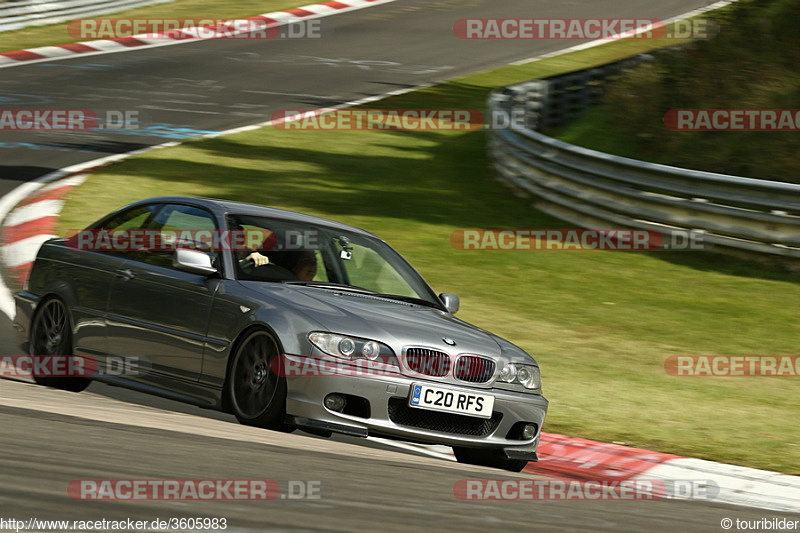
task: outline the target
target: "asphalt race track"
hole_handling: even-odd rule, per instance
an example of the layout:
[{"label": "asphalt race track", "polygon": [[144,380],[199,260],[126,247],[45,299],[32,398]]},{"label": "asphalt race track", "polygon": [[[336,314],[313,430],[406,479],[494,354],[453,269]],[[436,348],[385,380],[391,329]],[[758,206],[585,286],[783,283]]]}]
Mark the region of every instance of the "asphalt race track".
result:
[{"label": "asphalt race track", "polygon": [[[230,416],[95,383],[86,393],[72,394],[11,380],[0,380],[0,517],[79,520],[126,519],[147,520],[194,516],[228,518],[228,531],[411,530],[473,531],[518,530],[555,531],[633,531],[654,530],[719,531],[722,517],[753,519],[780,514],[707,502],[464,502],[452,494],[455,481],[473,478],[511,478],[523,476],[423,456],[368,441],[342,439],[324,440],[299,433],[283,434],[238,426]],[[5,195],[21,183],[65,166],[147,146],[266,121],[275,110],[329,106],[435,82],[572,46],[576,41],[464,41],[453,36],[452,23],[459,18],[537,17],[580,18],[629,17],[666,19],[710,3],[702,0],[580,0],[564,1],[524,0],[401,0],[388,4],[322,19],[334,29],[321,40],[207,41],[0,69],[0,107],[19,108],[138,110],[150,125],[137,132],[0,133],[0,195]],[[233,479],[316,480],[322,484],[320,500],[173,502],[156,501],[116,502],[73,501],[67,494],[67,484],[74,479]],[[0,316],[0,351],[16,355],[8,320]]]},{"label": "asphalt race track", "polygon": [[[124,402],[89,393],[74,394],[7,380],[0,382],[0,422],[2,426],[0,468],[0,495],[5,515],[20,519],[120,520],[128,518],[147,520],[186,517],[227,518],[230,530],[305,531],[482,531],[515,530],[530,531],[674,531],[678,522],[687,531],[715,531],[723,517],[753,520],[782,514],[710,503],[671,501],[529,502],[462,501],[453,496],[453,484],[462,479],[507,479],[526,476],[345,443],[242,427],[226,421]],[[66,487],[74,479],[145,479],[154,477],[172,479],[274,479],[288,498],[257,502],[235,501],[176,502],[158,501],[74,501],[67,496]],[[289,500],[286,487],[289,480],[319,482],[319,499]]]}]

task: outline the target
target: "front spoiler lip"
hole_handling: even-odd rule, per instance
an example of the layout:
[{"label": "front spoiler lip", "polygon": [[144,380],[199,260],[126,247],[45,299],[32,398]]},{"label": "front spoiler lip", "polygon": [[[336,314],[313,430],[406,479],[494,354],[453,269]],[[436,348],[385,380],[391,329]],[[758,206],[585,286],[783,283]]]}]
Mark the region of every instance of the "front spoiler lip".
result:
[{"label": "front spoiler lip", "polygon": [[365,428],[344,424],[340,424],[324,421],[288,415],[285,418],[285,422],[297,426],[302,429],[306,429],[313,433],[335,433],[352,436],[366,438],[370,432]]},{"label": "front spoiler lip", "polygon": [[364,422],[369,435],[425,444],[438,444],[442,445],[481,448],[504,448],[509,447],[534,450],[538,447],[539,435],[528,441],[512,441],[492,435],[484,437],[479,437],[422,429],[416,427],[399,425],[392,422],[385,423],[381,421],[370,420]]},{"label": "front spoiler lip", "polygon": [[[371,436],[380,437],[397,438],[390,435],[385,435],[381,433],[377,433],[361,427],[335,423],[288,415],[285,418],[286,423],[294,425],[313,434],[328,436],[333,433],[364,438]],[[536,451],[524,448],[508,447],[502,447],[501,450],[506,459],[513,460],[524,460],[536,462],[538,458]]]}]

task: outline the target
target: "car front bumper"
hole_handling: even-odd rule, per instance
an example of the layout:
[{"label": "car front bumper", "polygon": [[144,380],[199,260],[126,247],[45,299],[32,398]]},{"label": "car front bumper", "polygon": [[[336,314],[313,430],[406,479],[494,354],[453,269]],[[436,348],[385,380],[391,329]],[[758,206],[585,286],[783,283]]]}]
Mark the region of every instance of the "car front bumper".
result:
[{"label": "car front bumper", "polygon": [[[456,385],[386,373],[368,376],[326,372],[322,375],[286,376],[288,389],[286,412],[294,421],[302,426],[360,436],[381,436],[423,443],[479,448],[497,448],[521,458],[534,458],[549,402],[541,395],[496,389],[474,388],[468,384]],[[441,387],[493,395],[495,399],[492,420],[462,415],[444,413],[407,406],[411,387],[415,383],[425,383]],[[369,413],[351,414],[329,410],[323,400],[330,394],[339,394],[363,399],[369,402]],[[520,422],[536,424],[538,429],[534,438],[523,440],[516,429]]]}]

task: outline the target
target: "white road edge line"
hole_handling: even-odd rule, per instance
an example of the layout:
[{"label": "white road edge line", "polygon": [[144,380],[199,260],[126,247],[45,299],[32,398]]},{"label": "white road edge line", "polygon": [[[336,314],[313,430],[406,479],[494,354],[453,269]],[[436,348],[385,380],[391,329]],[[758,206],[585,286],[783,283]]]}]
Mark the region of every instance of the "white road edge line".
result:
[{"label": "white road edge line", "polygon": [[3,227],[12,227],[45,217],[50,216],[57,216],[63,207],[63,200],[57,199],[44,199],[19,208],[13,211],[4,221]]},{"label": "white road edge line", "polygon": [[[612,39],[598,39],[553,52],[513,62],[509,64],[515,66],[519,66],[572,52],[584,50],[616,41]],[[675,22],[693,17],[703,13],[721,8],[739,1],[740,0],[721,0],[715,3],[671,18],[663,22],[664,26]],[[631,37],[624,38],[630,38],[652,30],[643,29],[630,33]]]},{"label": "white road edge line", "polygon": [[21,267],[32,262],[30,258],[30,250],[38,250],[44,242],[57,236],[45,233],[40,233],[33,236],[5,245],[2,250],[2,259],[7,268],[12,268]]}]

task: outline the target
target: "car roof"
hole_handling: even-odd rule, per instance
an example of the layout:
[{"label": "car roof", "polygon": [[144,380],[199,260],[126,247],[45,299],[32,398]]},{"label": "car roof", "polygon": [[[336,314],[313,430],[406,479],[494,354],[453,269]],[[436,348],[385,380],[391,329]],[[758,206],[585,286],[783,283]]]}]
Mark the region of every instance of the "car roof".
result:
[{"label": "car roof", "polygon": [[204,208],[219,216],[230,215],[236,215],[259,216],[291,220],[334,229],[346,230],[377,238],[375,235],[365,230],[328,219],[298,212],[227,200],[211,198],[175,196],[163,196],[144,199],[131,204],[127,207],[143,204],[158,203],[173,203],[191,205]]}]

